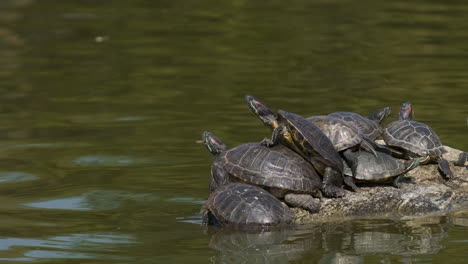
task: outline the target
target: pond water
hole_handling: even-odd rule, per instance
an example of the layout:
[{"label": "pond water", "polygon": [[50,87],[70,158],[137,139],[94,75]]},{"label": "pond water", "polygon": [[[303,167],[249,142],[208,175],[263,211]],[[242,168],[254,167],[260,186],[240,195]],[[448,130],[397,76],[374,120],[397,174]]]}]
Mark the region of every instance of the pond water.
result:
[{"label": "pond water", "polygon": [[416,218],[390,219],[368,218],[303,226],[298,229],[256,234],[200,227],[199,209],[208,195],[207,186],[212,155],[199,143],[203,130],[210,130],[231,146],[262,139],[270,133],[248,109],[242,97],[246,94],[256,95],[273,107],[305,115],[320,114],[343,110],[366,114],[384,106],[392,106],[392,121],[403,101],[413,102],[416,120],[432,125],[445,145],[468,151],[467,129],[468,125],[468,34],[468,3],[456,1],[358,1],[271,1],[267,4],[260,1],[149,1],[59,1],[5,0],[0,5],[0,263],[286,263],[461,263],[468,258],[468,210]]}]

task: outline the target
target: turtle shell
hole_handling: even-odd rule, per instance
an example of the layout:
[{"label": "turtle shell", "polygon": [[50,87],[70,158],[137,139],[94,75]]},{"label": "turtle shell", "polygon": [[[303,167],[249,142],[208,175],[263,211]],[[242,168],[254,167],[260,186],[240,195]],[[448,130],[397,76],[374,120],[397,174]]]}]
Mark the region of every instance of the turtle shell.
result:
[{"label": "turtle shell", "polygon": [[321,188],[321,179],[315,171],[311,164],[307,162],[298,154],[283,145],[278,145],[270,148],[257,143],[246,143],[222,153],[217,160],[226,170],[230,175],[238,180],[261,186],[269,187],[305,193],[309,193]]},{"label": "turtle shell", "polygon": [[291,113],[281,110],[279,110],[280,117],[284,119],[287,124],[288,129],[291,133],[296,145],[310,156],[321,156],[328,167],[329,166],[337,170],[341,173],[343,169],[340,157],[333,143],[321,129],[321,128],[310,122],[305,118],[297,114]]},{"label": "turtle shell", "polygon": [[433,130],[432,128],[425,124],[416,121],[408,120],[398,120],[391,123],[385,128],[383,136],[384,140],[389,146],[399,148],[405,150],[409,155],[409,157],[429,156],[438,157],[447,152],[443,146],[439,138]]},{"label": "turtle shell", "polygon": [[328,116],[311,116],[306,119],[311,122],[320,128],[323,132],[330,140],[333,144],[337,152],[345,149],[353,147],[360,144],[363,140],[360,134],[358,129],[354,126],[349,124],[348,123],[336,118]]},{"label": "turtle shell", "polygon": [[358,129],[360,134],[366,136],[371,139],[374,140],[379,137],[383,133],[383,129],[377,121],[371,120],[356,113],[350,112],[336,112],[328,115],[329,116],[339,119],[346,122],[351,125]]},{"label": "turtle shell", "polygon": [[[404,162],[389,155],[381,152],[376,152],[377,155],[363,151],[358,152],[354,152],[350,155],[356,155],[358,165],[357,165],[355,178],[360,181],[382,181],[393,178],[401,174],[405,171],[405,166]],[[349,168],[344,161],[344,174],[348,176],[352,176],[352,172],[350,168]]]},{"label": "turtle shell", "polygon": [[248,227],[288,225],[292,224],[294,219],[294,214],[289,208],[268,192],[258,187],[246,184],[238,183],[230,183],[219,188],[210,194],[204,208],[207,212],[204,217],[204,222],[208,224],[218,224],[223,226],[242,227],[240,226]]}]

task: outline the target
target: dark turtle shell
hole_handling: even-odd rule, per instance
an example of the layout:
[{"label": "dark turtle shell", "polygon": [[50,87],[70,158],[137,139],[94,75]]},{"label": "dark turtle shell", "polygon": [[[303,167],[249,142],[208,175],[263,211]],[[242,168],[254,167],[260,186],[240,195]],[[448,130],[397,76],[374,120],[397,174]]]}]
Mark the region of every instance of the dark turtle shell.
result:
[{"label": "dark turtle shell", "polygon": [[276,188],[286,190],[290,190],[303,193],[312,193],[313,191],[321,188],[321,179],[317,174],[311,164],[304,160],[302,157],[283,145],[278,145],[270,148],[257,143],[246,143],[221,153],[217,160],[226,170],[229,174],[239,180],[261,186]]},{"label": "dark turtle shell", "polygon": [[443,146],[439,138],[433,130],[432,128],[425,124],[416,121],[408,120],[398,120],[391,123],[385,128],[383,136],[384,140],[389,146],[405,150],[409,157],[418,157],[425,156],[438,157],[447,152]]},{"label": "dark turtle shell", "polygon": [[[377,155],[363,151],[358,152],[354,152],[350,155],[355,155],[357,159],[357,163],[355,179],[359,181],[367,181],[376,182],[385,181],[396,177],[405,172],[406,168],[404,162],[389,155],[381,152],[376,152]],[[344,174],[348,176],[352,176],[352,172],[350,168],[349,168],[344,161]]]},{"label": "dark turtle shell", "polygon": [[336,118],[328,116],[311,116],[306,119],[311,122],[321,129],[326,136],[328,137],[335,147],[336,151],[340,151],[359,145],[363,140],[358,130],[355,126],[348,124],[348,123]]},{"label": "dark turtle shell", "polygon": [[297,114],[291,113],[281,110],[278,111],[281,118],[285,121],[287,126],[296,145],[303,151],[312,156],[321,156],[327,163],[327,165],[337,170],[342,173],[343,169],[341,159],[335,148],[333,143],[320,128],[303,117]]},{"label": "dark turtle shell", "polygon": [[383,129],[377,121],[371,120],[356,113],[350,112],[336,112],[328,115],[329,116],[339,119],[346,122],[351,125],[358,129],[359,133],[373,140],[374,140],[383,134]]},{"label": "dark turtle shell", "polygon": [[246,184],[236,183],[230,183],[219,188],[210,194],[204,208],[204,221],[206,224],[237,227],[258,227],[267,226],[292,225],[294,218],[294,214],[289,208],[268,192],[258,187]]}]

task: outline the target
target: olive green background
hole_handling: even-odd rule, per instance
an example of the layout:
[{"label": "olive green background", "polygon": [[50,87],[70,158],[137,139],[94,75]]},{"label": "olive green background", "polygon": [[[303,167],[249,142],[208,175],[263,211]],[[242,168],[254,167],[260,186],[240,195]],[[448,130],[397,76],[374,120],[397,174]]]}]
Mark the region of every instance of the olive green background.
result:
[{"label": "olive green background", "polygon": [[213,158],[199,142],[203,130],[211,130],[229,146],[262,139],[270,133],[248,109],[243,98],[245,94],[255,95],[275,109],[282,109],[307,116],[338,111],[354,111],[364,115],[384,106],[392,106],[391,120],[395,120],[399,105],[405,101],[413,102],[416,120],[432,125],[444,144],[468,151],[467,129],[468,125],[468,4],[461,1],[299,1],[178,1],[61,1],[7,0],[0,3],[0,262],[11,263],[277,263],[335,263],[339,261],[350,263],[459,263],[467,258],[468,213],[460,212],[416,219],[361,219],[303,227],[298,230],[258,234],[231,232],[201,228],[198,211],[206,198],[210,164]]}]

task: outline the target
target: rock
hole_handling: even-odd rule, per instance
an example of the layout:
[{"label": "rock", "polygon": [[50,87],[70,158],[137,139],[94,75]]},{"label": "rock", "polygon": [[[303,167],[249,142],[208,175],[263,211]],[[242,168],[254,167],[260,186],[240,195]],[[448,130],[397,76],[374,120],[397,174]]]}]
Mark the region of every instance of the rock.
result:
[{"label": "rock", "polygon": [[319,213],[311,214],[304,210],[296,208],[292,208],[296,215],[296,222],[302,224],[345,217],[368,216],[389,216],[396,217],[417,215],[421,215],[435,212],[456,210],[468,208],[468,168],[456,166],[451,163],[457,160],[459,155],[462,151],[449,147],[445,146],[448,152],[443,157],[449,161],[451,169],[454,175],[452,179],[448,180],[444,180],[439,173],[437,164],[422,165],[404,175],[400,180],[401,188],[398,189],[390,185],[369,185],[360,187],[357,192],[346,191],[346,195],[344,198],[332,199],[323,198]]}]

